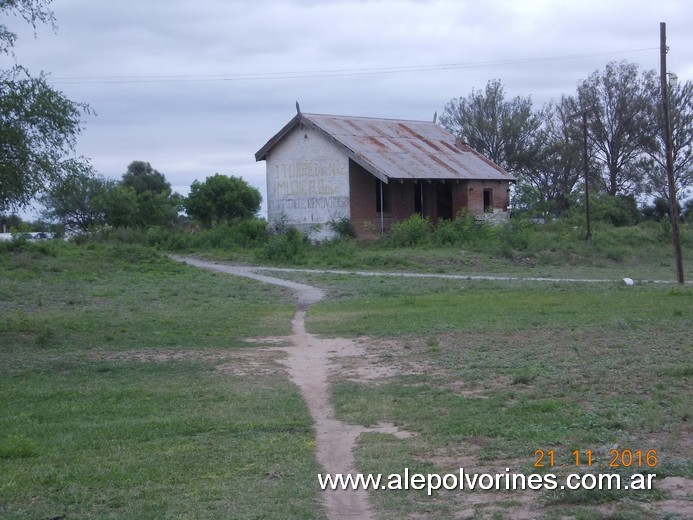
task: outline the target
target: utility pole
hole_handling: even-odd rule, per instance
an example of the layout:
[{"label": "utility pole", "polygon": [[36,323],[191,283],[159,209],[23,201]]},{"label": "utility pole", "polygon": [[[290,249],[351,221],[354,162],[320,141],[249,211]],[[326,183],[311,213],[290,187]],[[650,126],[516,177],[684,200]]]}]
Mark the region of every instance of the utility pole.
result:
[{"label": "utility pole", "polygon": [[666,39],[666,22],[660,22],[660,69],[664,134],[669,201],[669,211],[672,228],[674,250],[676,263],[677,275],[677,280],[679,284],[684,284],[684,276],[682,254],[680,237],[679,220],[674,172],[671,132],[669,108],[666,57],[667,52]]},{"label": "utility pole", "polygon": [[579,112],[567,116],[571,119],[575,119],[579,116],[582,116],[583,147],[583,169],[585,189],[585,207],[586,229],[586,239],[588,244],[592,245],[592,235],[591,226],[590,207],[589,194],[590,190],[589,185],[589,158],[588,141],[587,110],[583,109],[581,113]]},{"label": "utility pole", "polygon": [[587,237],[586,238],[588,244],[592,244],[591,220],[590,215],[589,186],[589,166],[588,143],[587,116],[587,112],[585,109],[582,114],[583,138],[583,155],[584,169],[585,191],[586,228]]}]

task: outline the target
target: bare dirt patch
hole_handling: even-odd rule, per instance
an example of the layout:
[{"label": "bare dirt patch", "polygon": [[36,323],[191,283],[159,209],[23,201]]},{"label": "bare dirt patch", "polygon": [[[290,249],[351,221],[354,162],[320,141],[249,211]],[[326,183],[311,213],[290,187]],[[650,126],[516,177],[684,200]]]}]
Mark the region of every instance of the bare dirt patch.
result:
[{"label": "bare dirt patch", "polygon": [[[353,361],[364,354],[365,343],[343,338],[319,338],[305,331],[305,310],[299,310],[294,317],[293,324],[292,347],[276,347],[272,349],[286,353],[286,357],[277,360],[285,366],[293,382],[298,386],[314,420],[316,431],[317,459],[326,473],[356,474],[353,450],[358,436],[362,433],[375,432],[395,435],[401,439],[412,435],[408,432],[401,432],[394,425],[385,423],[369,428],[345,423],[336,419],[335,411],[330,398],[330,378],[342,370],[341,360],[345,358]],[[326,490],[325,495],[325,504],[330,519],[349,518],[369,519],[373,517],[365,490]]]},{"label": "bare dirt patch", "polygon": [[213,361],[217,361],[227,359],[233,355],[233,351],[223,350],[205,350],[191,349],[187,350],[173,349],[149,349],[145,350],[120,351],[116,352],[93,352],[88,355],[90,359],[102,361],[116,361],[125,362],[129,361],[152,362],[158,363],[172,361],[192,360]]}]

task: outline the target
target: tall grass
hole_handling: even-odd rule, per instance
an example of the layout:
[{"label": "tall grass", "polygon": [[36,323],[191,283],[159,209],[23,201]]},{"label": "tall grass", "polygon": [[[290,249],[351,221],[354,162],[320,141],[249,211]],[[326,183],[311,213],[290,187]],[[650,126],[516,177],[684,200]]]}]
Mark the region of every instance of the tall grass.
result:
[{"label": "tall grass", "polygon": [[[593,221],[592,244],[587,244],[583,215],[571,214],[559,220],[542,223],[523,218],[515,218],[500,226],[477,220],[470,212],[462,212],[453,220],[433,220],[416,215],[393,225],[390,232],[375,240],[366,240],[350,237],[352,228],[348,219],[331,223],[332,229],[339,232],[338,238],[317,243],[290,226],[269,230],[263,219],[234,222],[206,230],[197,228],[105,229],[91,235],[75,239],[80,243],[97,242],[138,244],[166,251],[204,254],[221,260],[263,264],[318,268],[407,269],[440,272],[465,272],[514,274],[532,269],[532,276],[621,277],[668,279],[673,271],[670,225],[665,221],[645,221],[634,225],[617,227],[607,222]],[[690,270],[693,240],[690,223],[681,227],[685,268]],[[23,243],[0,244],[0,250],[22,248]]]}]

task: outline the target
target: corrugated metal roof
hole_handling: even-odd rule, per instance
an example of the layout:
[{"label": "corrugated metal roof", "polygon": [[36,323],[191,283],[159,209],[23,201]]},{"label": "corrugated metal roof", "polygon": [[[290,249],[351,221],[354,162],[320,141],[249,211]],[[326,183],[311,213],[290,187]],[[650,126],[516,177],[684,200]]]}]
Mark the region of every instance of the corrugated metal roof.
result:
[{"label": "corrugated metal roof", "polygon": [[301,121],[321,132],[343,148],[351,158],[378,177],[390,179],[461,179],[515,181],[513,176],[465,144],[456,144],[456,137],[432,122],[340,116],[299,113],[255,155],[257,160],[264,160],[268,151]]}]

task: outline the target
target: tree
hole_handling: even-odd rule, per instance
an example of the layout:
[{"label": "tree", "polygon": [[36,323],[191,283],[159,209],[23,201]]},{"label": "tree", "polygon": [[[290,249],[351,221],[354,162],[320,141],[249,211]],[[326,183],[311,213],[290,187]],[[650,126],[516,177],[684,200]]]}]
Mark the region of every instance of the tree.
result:
[{"label": "tree", "polygon": [[261,195],[259,191],[251,186],[244,179],[231,176],[226,176],[217,173],[213,176],[209,177],[202,183],[196,180],[192,184],[185,205],[188,214],[200,222],[203,226],[210,228],[221,223],[239,219],[246,219],[255,216],[260,209]]},{"label": "tree", "polygon": [[580,111],[587,111],[591,151],[592,155],[600,164],[602,185],[605,191],[611,196],[636,194],[642,190],[645,167],[643,160],[644,153],[653,147],[656,130],[651,100],[652,92],[656,90],[655,71],[640,72],[636,64],[624,62],[610,62],[603,71],[595,71],[578,86],[578,99]]},{"label": "tree", "polygon": [[[70,173],[74,160],[65,161],[74,151],[76,139],[81,130],[80,115],[90,110],[87,105],[72,102],[62,94],[49,86],[44,76],[33,77],[22,67],[15,65],[12,69],[0,71],[0,211],[25,205],[46,186]],[[0,15],[19,15],[35,28],[37,22],[53,24],[53,12],[48,7],[50,0],[0,0]],[[10,56],[17,36],[0,23],[0,52]]]},{"label": "tree", "polygon": [[[693,84],[690,80],[683,84],[674,83],[669,85],[669,100],[672,146],[672,152],[674,163],[674,176],[678,200],[684,200],[693,188]],[[657,115],[656,122],[657,131],[654,146],[648,150],[649,159],[648,164],[648,188],[651,193],[668,200],[668,184],[665,153],[663,127],[663,118],[661,108],[661,95],[658,88],[653,94],[651,102]]]},{"label": "tree", "polygon": [[106,190],[95,202],[99,210],[103,212],[105,222],[112,227],[141,227],[141,221],[139,217],[139,207],[137,199],[137,195],[132,188],[123,186],[122,183],[117,183],[111,180]]},{"label": "tree", "polygon": [[165,176],[151,167],[149,163],[141,161],[133,161],[128,167],[120,182],[111,184],[106,192],[98,200],[99,209],[104,212],[106,223],[115,227],[125,227],[142,228],[154,226],[165,226],[174,222],[182,205],[182,198],[176,193],[172,193],[170,184],[166,181]]},{"label": "tree", "polygon": [[109,187],[108,181],[96,173],[91,167],[81,162],[75,161],[72,165],[72,171],[61,180],[53,184],[49,190],[44,194],[41,200],[46,209],[43,213],[43,217],[51,221],[57,221],[67,229],[85,232],[96,226],[105,222],[105,216],[101,201]]},{"label": "tree", "polygon": [[158,194],[171,193],[171,186],[166,180],[164,175],[151,167],[150,163],[142,161],[133,161],[128,165],[126,173],[122,176],[122,185],[133,188],[138,195],[147,192]]},{"label": "tree", "polygon": [[[583,173],[583,133],[579,123],[575,118],[576,112],[576,102],[573,97],[563,96],[557,105],[551,104],[545,109],[542,127],[536,131],[534,138],[537,142],[535,146],[538,151],[535,155],[534,161],[526,165],[523,177],[536,191],[537,203],[542,214],[558,216],[569,209],[572,193]],[[525,188],[525,197],[529,193]]]},{"label": "tree", "polygon": [[543,111],[533,111],[531,98],[518,96],[509,101],[505,101],[505,93],[501,80],[489,80],[484,91],[473,90],[466,98],[456,98],[447,103],[439,122],[448,131],[465,140],[467,144],[510,172],[521,173],[534,161],[539,152],[537,147],[540,143],[535,138],[537,130],[541,127],[544,115]]}]

